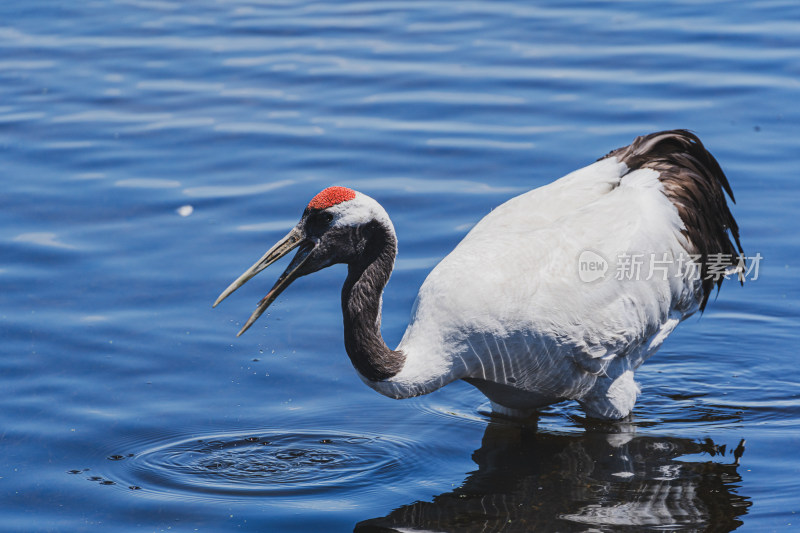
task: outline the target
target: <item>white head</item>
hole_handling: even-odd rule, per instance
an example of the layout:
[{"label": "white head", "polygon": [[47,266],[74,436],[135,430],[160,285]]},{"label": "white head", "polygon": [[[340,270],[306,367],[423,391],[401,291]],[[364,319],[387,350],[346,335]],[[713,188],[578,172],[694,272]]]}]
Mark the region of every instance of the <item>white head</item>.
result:
[{"label": "white head", "polygon": [[297,225],[225,290],[215,302],[214,307],[250,279],[270,265],[297,247],[297,252],[289,265],[266,296],[262,299],[257,308],[238,335],[247,330],[278,296],[287,287],[297,278],[339,263],[353,264],[371,257],[374,248],[385,243],[387,233],[394,237],[394,228],[386,212],[378,202],[366,195],[345,187],[329,187],[320,192],[310,201]]},{"label": "white head", "polygon": [[362,193],[348,188],[335,186],[327,188],[316,195],[309,203],[304,213],[303,218],[310,214],[321,214],[326,217],[332,214],[331,227],[353,227],[362,226],[372,222],[378,222],[393,230],[393,226],[384,208],[372,198]]}]

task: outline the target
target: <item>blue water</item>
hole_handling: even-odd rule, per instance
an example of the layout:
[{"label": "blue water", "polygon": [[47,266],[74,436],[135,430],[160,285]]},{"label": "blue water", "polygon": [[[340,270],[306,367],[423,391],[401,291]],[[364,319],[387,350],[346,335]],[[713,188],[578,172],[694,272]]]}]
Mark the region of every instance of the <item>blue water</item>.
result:
[{"label": "blue water", "polygon": [[[0,316],[0,531],[386,531],[390,528],[441,531],[790,531],[800,528],[800,380],[796,352],[800,339],[799,274],[800,3],[787,1],[725,2],[363,2],[118,0],[74,2],[4,2],[0,7]],[[378,199],[392,216],[400,242],[398,265],[385,294],[383,330],[390,346],[401,337],[417,290],[427,273],[494,205],[591,162],[643,133],[677,127],[694,129],[725,168],[738,202],[734,209],[747,255],[762,254],[758,280],[724,285],[703,316],[687,320],[637,375],[643,390],[632,421],[622,424],[591,424],[573,403],[548,408],[535,426],[491,419],[484,396],[463,382],[406,402],[386,399],[361,384],[343,350],[339,296],[345,269],[333,268],[296,282],[244,337],[234,336],[279,272],[265,272],[213,311],[210,306],[222,289],[294,225],[310,197],[329,184],[350,185]]]}]

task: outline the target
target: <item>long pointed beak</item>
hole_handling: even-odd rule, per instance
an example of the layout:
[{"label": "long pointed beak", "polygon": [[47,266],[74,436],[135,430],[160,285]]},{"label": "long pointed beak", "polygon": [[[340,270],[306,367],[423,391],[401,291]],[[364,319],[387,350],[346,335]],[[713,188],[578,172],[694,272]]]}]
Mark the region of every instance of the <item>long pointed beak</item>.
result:
[{"label": "long pointed beak", "polygon": [[260,272],[299,246],[302,246],[291,263],[264,298],[260,301],[256,309],[236,336],[242,335],[261,315],[280,294],[289,285],[300,275],[300,269],[307,259],[314,246],[310,241],[305,241],[302,231],[296,227],[270,249],[253,265],[241,275],[222,292],[213,305],[215,307],[232,293]]}]

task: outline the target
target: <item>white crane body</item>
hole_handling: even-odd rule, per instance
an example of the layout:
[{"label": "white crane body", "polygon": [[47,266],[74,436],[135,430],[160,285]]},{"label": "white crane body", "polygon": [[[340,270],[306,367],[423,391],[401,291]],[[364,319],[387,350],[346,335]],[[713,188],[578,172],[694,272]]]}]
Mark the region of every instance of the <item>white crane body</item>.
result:
[{"label": "white crane body", "polygon": [[[523,417],[540,407],[567,399],[578,401],[590,417],[616,420],[630,414],[639,391],[633,372],[658,349],[679,322],[703,308],[714,283],[687,266],[687,259],[735,250],[727,235],[732,233],[739,251],[738,230],[725,202],[723,189],[731,194],[725,176],[693,134],[679,130],[638,138],[633,144],[549,184],[514,197],[487,214],[431,272],[420,288],[408,327],[395,351],[387,349],[380,335],[381,294],[391,272],[396,251],[395,231],[384,209],[372,197],[344,188],[328,188],[313,199],[298,227],[225,291],[218,302],[289,249],[300,245],[302,250],[244,327],[243,332],[294,278],[342,261],[350,266],[342,297],[346,348],[362,380],[376,391],[393,398],[406,398],[429,393],[462,378],[488,396],[496,413]],[[580,277],[580,258],[587,253],[605,264],[605,272],[588,281]],[[317,236],[311,228],[318,213],[325,213],[327,229]],[[639,257],[639,269],[624,270],[624,261]],[[327,245],[327,233],[336,233],[335,244]],[[681,146],[692,158],[685,165]]]}]

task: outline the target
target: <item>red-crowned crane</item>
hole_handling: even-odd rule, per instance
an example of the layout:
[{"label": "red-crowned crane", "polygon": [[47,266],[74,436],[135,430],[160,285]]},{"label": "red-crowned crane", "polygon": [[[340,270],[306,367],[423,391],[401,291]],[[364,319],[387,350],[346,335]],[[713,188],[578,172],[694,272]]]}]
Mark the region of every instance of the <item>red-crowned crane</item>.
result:
[{"label": "red-crowned crane", "polygon": [[[552,183],[511,199],[487,214],[433,270],[420,288],[409,324],[396,350],[389,349],[380,334],[382,294],[392,272],[397,251],[396,233],[386,211],[371,197],[344,187],[330,187],[317,194],[307,206],[298,224],[217,298],[215,306],[256,274],[297,247],[292,261],[243,327],[240,336],[294,280],[340,262],[349,266],[342,292],[345,349],[361,379],[377,392],[393,398],[407,398],[429,393],[455,380],[463,379],[488,396],[496,413],[523,417],[543,406],[569,399],[578,401],[589,417],[620,419],[630,414],[639,391],[633,371],[656,351],[681,320],[704,308],[713,289],[734,272],[743,280],[744,257],[736,225],[724,193],[734,200],[728,181],[717,162],[695,135],[682,129],[649,134]],[[643,262],[636,273],[622,268],[636,258]],[[583,266],[599,270],[580,272]]]}]

